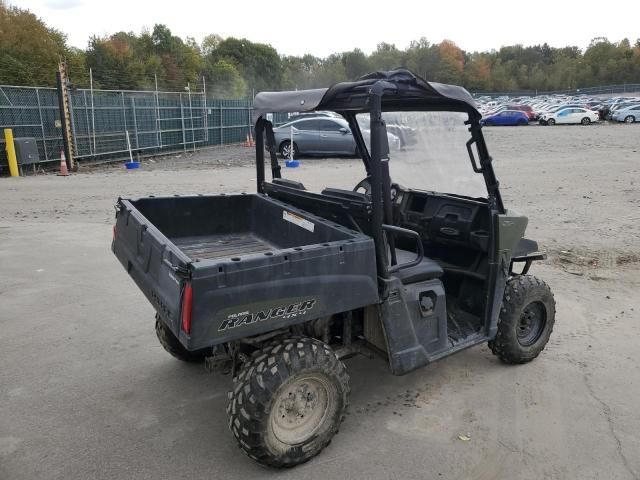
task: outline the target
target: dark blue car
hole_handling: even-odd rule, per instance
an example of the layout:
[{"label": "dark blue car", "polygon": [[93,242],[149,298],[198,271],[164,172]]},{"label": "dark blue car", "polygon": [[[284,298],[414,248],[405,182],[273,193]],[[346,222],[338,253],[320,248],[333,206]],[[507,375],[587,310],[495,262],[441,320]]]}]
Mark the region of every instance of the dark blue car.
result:
[{"label": "dark blue car", "polygon": [[489,116],[481,120],[481,124],[486,126],[507,125],[515,126],[520,125],[528,125],[529,121],[527,114],[525,112],[516,110],[505,110]]}]

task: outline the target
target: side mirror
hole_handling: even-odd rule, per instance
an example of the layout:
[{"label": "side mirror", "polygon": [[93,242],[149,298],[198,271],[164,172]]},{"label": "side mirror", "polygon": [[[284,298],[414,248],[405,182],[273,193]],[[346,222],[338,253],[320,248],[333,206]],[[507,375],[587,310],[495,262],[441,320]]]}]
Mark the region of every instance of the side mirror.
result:
[{"label": "side mirror", "polygon": [[349,133],[349,129],[348,129],[344,127],[343,127],[338,130],[344,135],[348,133]]}]

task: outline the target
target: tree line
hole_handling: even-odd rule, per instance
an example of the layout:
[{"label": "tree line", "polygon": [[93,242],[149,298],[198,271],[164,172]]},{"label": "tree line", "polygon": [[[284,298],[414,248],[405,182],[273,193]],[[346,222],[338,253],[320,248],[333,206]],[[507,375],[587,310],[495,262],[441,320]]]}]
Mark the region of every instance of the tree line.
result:
[{"label": "tree line", "polygon": [[280,55],[272,46],[237,38],[208,35],[200,44],[190,37],[183,39],[173,34],[167,26],[159,24],[138,34],[131,32],[118,32],[111,35],[91,37],[85,50],[69,46],[65,34],[48,26],[39,18],[27,10],[7,5],[0,0],[0,84],[44,86],[53,86],[59,58],[66,59],[70,79],[75,86],[88,87],[91,68],[95,88],[118,89],[154,89],[157,81],[158,89],[183,90],[187,85],[200,90],[205,79],[207,91],[218,97],[235,98],[266,90],[301,89],[328,86],[336,82],[355,79],[366,73],[406,66],[428,80],[462,85],[472,91],[560,90],[610,84],[640,83],[640,38],[632,44],[627,38],[614,43],[605,38],[595,38],[584,51],[575,46],[555,48],[546,44],[530,46],[514,45],[485,52],[466,52],[449,40],[433,43],[424,38],[414,41],[404,50],[383,41],[370,55],[356,49],[320,58],[310,54],[299,56]]}]

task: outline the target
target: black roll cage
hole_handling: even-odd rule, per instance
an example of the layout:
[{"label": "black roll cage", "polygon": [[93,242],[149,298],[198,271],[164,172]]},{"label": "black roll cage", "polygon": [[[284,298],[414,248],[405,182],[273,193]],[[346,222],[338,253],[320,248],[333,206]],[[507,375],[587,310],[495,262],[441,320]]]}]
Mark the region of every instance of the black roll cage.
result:
[{"label": "black roll cage", "polygon": [[[392,236],[389,243],[385,242],[385,231],[397,234],[403,234],[400,230],[406,230],[384,223],[390,222],[391,202],[390,188],[391,182],[385,145],[387,141],[385,123],[382,118],[383,108],[383,96],[388,95],[393,96],[399,94],[400,99],[383,111],[463,111],[469,114],[469,119],[465,122],[469,127],[471,137],[466,145],[474,172],[482,174],[487,188],[492,232],[497,232],[495,214],[504,214],[505,210],[490,156],[482,132],[478,111],[461,103],[429,101],[410,95],[403,97],[403,91],[398,84],[382,79],[368,85],[365,91],[356,93],[354,102],[352,97],[344,96],[333,102],[336,108],[332,110],[341,115],[348,121],[371,184],[371,235],[374,241],[376,253],[378,276],[384,279],[389,279],[390,268],[387,259],[387,247],[391,247],[392,265],[396,264]],[[265,134],[267,139],[266,148],[270,156],[272,179],[281,178],[281,168],[278,161],[272,122],[260,115],[255,123],[257,183],[257,191],[265,194]],[[356,118],[358,113],[370,113],[371,144],[371,151],[368,151]],[[491,235],[491,243],[489,247],[489,265],[495,265],[497,260],[496,235]],[[496,271],[492,267],[490,274],[490,286],[494,281]],[[477,160],[472,148],[475,144],[478,157]],[[405,234],[411,236],[414,232],[407,230]],[[326,106],[316,109],[329,110]]]}]

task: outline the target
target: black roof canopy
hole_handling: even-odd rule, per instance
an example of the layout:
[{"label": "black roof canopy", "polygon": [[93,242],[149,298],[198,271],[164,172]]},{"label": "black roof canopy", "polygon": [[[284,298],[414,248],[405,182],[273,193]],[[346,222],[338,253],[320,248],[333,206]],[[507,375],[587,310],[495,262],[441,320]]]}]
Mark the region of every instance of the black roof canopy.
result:
[{"label": "black roof canopy", "polygon": [[369,111],[368,101],[371,87],[379,81],[383,81],[385,93],[382,99],[382,111],[454,111],[467,112],[470,116],[480,118],[481,116],[472,97],[467,90],[461,87],[433,82],[429,82],[408,70],[402,68],[386,72],[375,72],[364,76],[354,82],[342,82],[325,89],[319,89],[279,92],[262,92],[257,95],[254,102],[254,120],[267,113],[288,112],[307,112],[317,110],[360,113]]}]

